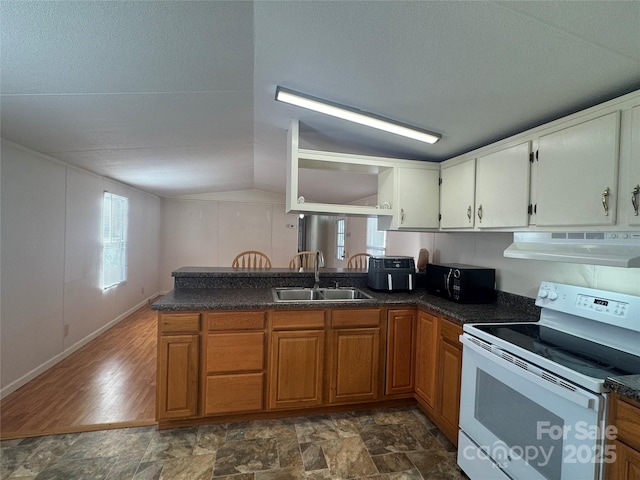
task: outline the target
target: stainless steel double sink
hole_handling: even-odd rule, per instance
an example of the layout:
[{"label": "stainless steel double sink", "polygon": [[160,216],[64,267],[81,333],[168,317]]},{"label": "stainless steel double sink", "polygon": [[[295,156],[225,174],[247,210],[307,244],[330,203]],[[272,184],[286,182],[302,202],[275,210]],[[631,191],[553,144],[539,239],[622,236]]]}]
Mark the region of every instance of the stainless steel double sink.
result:
[{"label": "stainless steel double sink", "polygon": [[348,301],[368,300],[373,298],[373,297],[354,287],[320,288],[285,287],[280,287],[276,288],[272,288],[273,296],[275,302],[297,302]]}]

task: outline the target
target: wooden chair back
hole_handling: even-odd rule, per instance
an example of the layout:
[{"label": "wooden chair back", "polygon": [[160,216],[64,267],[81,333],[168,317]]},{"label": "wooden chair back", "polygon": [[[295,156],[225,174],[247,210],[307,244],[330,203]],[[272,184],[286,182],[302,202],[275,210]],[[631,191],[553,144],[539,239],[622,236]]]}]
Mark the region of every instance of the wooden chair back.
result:
[{"label": "wooden chair back", "polygon": [[301,251],[294,255],[291,259],[289,263],[289,268],[296,269],[301,269],[299,268],[308,269],[314,269],[316,261],[316,252],[308,251]]},{"label": "wooden chair back", "polygon": [[372,255],[367,253],[357,253],[352,255],[348,259],[347,264],[347,268],[364,269],[368,268],[368,258]]},{"label": "wooden chair back", "polygon": [[272,264],[268,256],[262,252],[250,250],[251,251],[244,251],[238,254],[234,259],[232,263],[232,268],[256,268],[260,269],[267,268],[271,268]]}]

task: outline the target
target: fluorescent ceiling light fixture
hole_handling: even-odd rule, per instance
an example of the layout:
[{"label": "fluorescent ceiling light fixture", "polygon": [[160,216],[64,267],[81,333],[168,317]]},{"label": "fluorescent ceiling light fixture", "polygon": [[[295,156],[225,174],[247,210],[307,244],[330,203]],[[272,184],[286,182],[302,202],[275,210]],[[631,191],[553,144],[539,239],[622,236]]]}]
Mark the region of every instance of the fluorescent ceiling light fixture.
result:
[{"label": "fluorescent ceiling light fixture", "polygon": [[443,137],[439,134],[431,132],[404,124],[373,114],[297,92],[278,86],[276,90],[275,100],[287,103],[343,119],[349,121],[413,139],[431,144],[435,143]]}]

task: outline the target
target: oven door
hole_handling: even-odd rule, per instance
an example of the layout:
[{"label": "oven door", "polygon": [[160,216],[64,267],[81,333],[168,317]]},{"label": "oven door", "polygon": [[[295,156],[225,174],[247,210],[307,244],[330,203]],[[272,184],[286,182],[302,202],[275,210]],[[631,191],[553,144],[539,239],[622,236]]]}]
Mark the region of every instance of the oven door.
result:
[{"label": "oven door", "polygon": [[511,478],[518,480],[551,479],[566,480],[594,480],[599,478],[601,462],[607,458],[602,450],[604,445],[602,438],[606,397],[582,389],[562,380],[564,386],[554,383],[554,376],[546,374],[547,380],[534,373],[540,369],[467,334],[462,334],[463,358],[460,414],[461,437],[466,434],[464,445],[458,452],[458,463],[472,480],[487,477],[477,472],[486,472],[489,463]]}]

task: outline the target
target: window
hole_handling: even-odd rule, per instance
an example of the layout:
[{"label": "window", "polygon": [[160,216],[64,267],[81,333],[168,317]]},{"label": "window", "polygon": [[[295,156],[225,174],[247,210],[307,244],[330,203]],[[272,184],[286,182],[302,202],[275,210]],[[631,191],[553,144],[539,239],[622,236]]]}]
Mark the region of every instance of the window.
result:
[{"label": "window", "polygon": [[337,219],[336,236],[336,258],[339,260],[344,260],[345,256],[345,219]]},{"label": "window", "polygon": [[103,289],[109,288],[125,281],[127,277],[127,238],[128,216],[128,199],[124,197],[105,192],[103,199],[102,235],[103,239],[102,266],[102,285]]},{"label": "window", "polygon": [[375,256],[384,256],[386,249],[386,231],[378,231],[378,217],[369,217],[367,221],[366,248],[366,252]]}]

